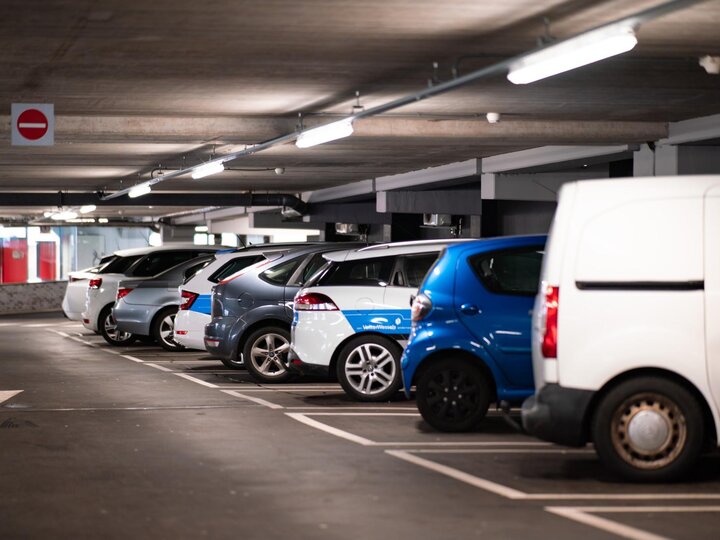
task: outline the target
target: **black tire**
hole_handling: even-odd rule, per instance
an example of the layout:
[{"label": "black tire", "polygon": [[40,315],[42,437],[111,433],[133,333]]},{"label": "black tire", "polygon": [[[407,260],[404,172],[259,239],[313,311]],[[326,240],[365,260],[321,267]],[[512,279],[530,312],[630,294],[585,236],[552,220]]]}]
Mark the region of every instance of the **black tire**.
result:
[{"label": "black tire", "polygon": [[595,411],[592,422],[592,435],[596,450],[603,464],[628,480],[644,482],[657,482],[677,479],[696,463],[702,451],[705,433],[704,419],[701,406],[696,397],[682,385],[660,376],[643,376],[626,381],[613,388],[602,398]]},{"label": "black tire", "polygon": [[435,361],[423,371],[417,381],[416,399],[419,410],[424,420],[435,429],[446,432],[465,432],[476,428],[485,417],[492,397],[491,384],[483,370],[477,363],[465,358],[455,357]]},{"label": "black tire", "polygon": [[156,343],[155,339],[151,336],[147,336],[139,335],[137,337],[138,341],[144,344],[149,345],[155,345]]},{"label": "black tire", "polygon": [[245,369],[245,365],[241,357],[237,358],[221,358],[222,363],[228,368],[236,370]]},{"label": "black tire", "polygon": [[347,394],[355,400],[367,402],[374,402],[385,401],[397,393],[402,384],[402,379],[400,361],[402,354],[402,348],[393,340],[378,335],[368,335],[353,339],[344,346],[340,352],[337,364],[337,375],[339,383]]},{"label": "black tire", "polygon": [[117,324],[112,314],[112,305],[109,305],[102,309],[98,318],[98,328],[100,333],[107,343],[114,346],[126,346],[131,344],[136,340],[136,336],[127,332],[122,332],[117,330]]},{"label": "black tire", "polygon": [[179,352],[186,348],[174,341],[174,320],[178,310],[178,306],[170,306],[162,309],[156,316],[151,327],[151,336],[163,349],[172,352]]},{"label": "black tire", "polygon": [[292,377],[287,368],[287,356],[290,346],[290,330],[279,326],[267,326],[254,331],[245,339],[243,349],[243,359],[244,365],[248,372],[257,380],[264,383],[278,383],[285,382]]}]

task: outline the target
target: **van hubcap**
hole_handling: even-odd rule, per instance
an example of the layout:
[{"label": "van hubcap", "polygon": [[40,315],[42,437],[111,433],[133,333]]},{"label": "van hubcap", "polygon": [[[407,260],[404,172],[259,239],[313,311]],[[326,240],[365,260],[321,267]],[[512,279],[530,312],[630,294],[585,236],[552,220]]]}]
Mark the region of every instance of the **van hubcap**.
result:
[{"label": "van hubcap", "polygon": [[613,446],[620,457],[630,465],[647,470],[661,468],[673,462],[684,449],[687,437],[687,428],[685,418],[682,412],[674,402],[662,395],[651,393],[643,393],[630,397],[616,410],[611,423]]},{"label": "van hubcap", "polygon": [[351,351],[345,364],[345,374],[348,381],[355,390],[363,394],[370,395],[381,393],[393,384],[397,375],[397,367],[391,352],[380,344],[362,344]]}]

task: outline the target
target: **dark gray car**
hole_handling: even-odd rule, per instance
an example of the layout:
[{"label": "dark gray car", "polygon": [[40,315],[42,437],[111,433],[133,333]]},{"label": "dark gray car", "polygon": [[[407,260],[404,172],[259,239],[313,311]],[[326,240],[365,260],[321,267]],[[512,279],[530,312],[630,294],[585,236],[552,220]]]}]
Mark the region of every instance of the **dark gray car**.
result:
[{"label": "dark gray car", "polygon": [[362,247],[363,243],[343,242],[309,246],[274,255],[269,259],[245,270],[241,275],[218,284],[213,290],[211,310],[212,319],[205,329],[205,344],[208,352],[221,358],[226,367],[237,368],[243,366],[260,382],[283,382],[291,376],[285,366],[290,344],[290,327],[293,315],[292,305],[295,294],[314,273],[327,262],[321,255],[326,252]]},{"label": "dark gray car", "polygon": [[149,336],[155,339],[160,346],[167,350],[174,351],[182,350],[184,348],[174,341],[174,321],[179,305],[179,297],[178,288],[181,284],[213,260],[212,254],[194,258],[179,264],[153,277],[141,280],[120,281],[118,285],[117,299],[112,311],[118,330],[138,336]]}]

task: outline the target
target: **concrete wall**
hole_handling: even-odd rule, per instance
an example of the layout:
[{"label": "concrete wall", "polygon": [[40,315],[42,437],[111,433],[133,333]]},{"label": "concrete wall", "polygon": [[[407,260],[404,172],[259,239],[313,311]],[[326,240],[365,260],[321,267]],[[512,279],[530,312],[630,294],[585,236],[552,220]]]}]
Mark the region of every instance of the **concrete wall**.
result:
[{"label": "concrete wall", "polygon": [[60,311],[63,297],[68,281],[50,281],[52,282],[17,284],[0,284],[0,314],[13,314]]}]

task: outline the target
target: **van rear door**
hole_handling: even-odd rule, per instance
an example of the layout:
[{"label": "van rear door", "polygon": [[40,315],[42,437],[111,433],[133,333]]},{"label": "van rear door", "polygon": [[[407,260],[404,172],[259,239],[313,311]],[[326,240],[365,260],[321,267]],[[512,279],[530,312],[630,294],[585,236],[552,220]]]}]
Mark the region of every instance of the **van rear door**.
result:
[{"label": "van rear door", "polygon": [[720,184],[708,190],[705,199],[705,235],[704,239],[705,261],[705,330],[707,371],[711,390],[716,408],[720,408]]}]

